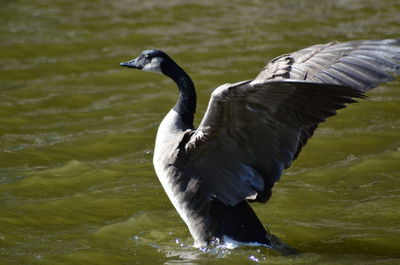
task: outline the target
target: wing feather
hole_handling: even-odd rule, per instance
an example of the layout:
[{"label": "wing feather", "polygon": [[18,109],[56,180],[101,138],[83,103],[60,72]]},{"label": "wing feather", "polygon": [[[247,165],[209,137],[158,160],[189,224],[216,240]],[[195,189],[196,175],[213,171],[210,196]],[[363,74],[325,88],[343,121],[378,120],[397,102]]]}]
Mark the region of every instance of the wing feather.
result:
[{"label": "wing feather", "polygon": [[196,176],[210,199],[217,198],[225,204],[233,206],[245,199],[266,202],[271,194],[271,189],[282,173],[298,155],[319,124],[356,99],[364,97],[363,92],[376,86],[381,82],[392,80],[391,73],[400,73],[400,39],[397,40],[373,40],[315,45],[302,50],[272,59],[253,81],[245,81],[235,84],[226,84],[217,88],[212,94],[207,110],[199,127],[185,142],[180,155],[184,157],[186,173]]},{"label": "wing feather", "polygon": [[[400,39],[389,39],[385,40],[370,40],[346,42],[342,43],[337,42],[315,45],[287,55],[281,56],[271,61],[260,73],[252,83],[261,83],[285,78],[297,80],[305,80],[311,82],[349,86],[362,91],[366,91],[377,86],[379,83],[389,81],[393,79],[390,73],[400,74]],[[302,130],[297,152],[296,157],[312,135],[317,126],[313,126]],[[279,66],[280,71],[276,71],[276,62],[278,58],[280,63]],[[281,70],[286,68],[286,72]]]},{"label": "wing feather", "polygon": [[271,193],[271,189],[285,168],[289,167],[297,153],[298,141],[304,141],[301,130],[309,126],[314,126],[323,121],[328,117],[334,115],[336,110],[344,107],[346,103],[354,102],[353,98],[362,98],[362,92],[342,86],[289,81],[269,82],[262,84],[252,85],[248,82],[230,85],[224,85],[216,89],[213,93],[203,121],[187,143],[185,151],[186,157],[185,162],[197,177],[202,180],[203,185],[212,198],[216,198],[225,203],[232,206],[242,200],[251,198],[257,201],[266,201]]}]

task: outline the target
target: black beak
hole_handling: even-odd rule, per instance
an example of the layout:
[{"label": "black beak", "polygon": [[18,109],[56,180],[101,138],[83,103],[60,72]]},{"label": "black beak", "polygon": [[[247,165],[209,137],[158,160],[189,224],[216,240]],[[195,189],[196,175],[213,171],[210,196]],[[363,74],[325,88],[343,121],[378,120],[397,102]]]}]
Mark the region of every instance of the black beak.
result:
[{"label": "black beak", "polygon": [[121,61],[120,66],[124,66],[126,67],[139,69],[139,70],[143,68],[143,66],[138,63],[138,58],[131,60],[127,62],[122,62]]}]

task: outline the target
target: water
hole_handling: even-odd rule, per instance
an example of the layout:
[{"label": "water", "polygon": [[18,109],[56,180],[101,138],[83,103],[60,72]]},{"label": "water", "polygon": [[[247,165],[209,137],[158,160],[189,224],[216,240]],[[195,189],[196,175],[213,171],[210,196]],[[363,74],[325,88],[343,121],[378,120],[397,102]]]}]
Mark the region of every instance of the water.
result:
[{"label": "water", "polygon": [[299,255],[286,257],[272,251],[256,248],[198,250],[191,247],[192,240],[186,228],[169,202],[155,176],[151,162],[156,129],[160,121],[176,99],[176,89],[171,81],[160,75],[139,72],[119,67],[119,62],[133,58],[144,49],[159,48],[166,51],[191,74],[197,86],[199,99],[197,122],[203,114],[212,89],[225,82],[234,82],[254,77],[270,58],[314,44],[338,40],[399,37],[400,22],[398,16],[400,5],[398,1],[339,0],[279,1],[231,1],[227,2],[163,0],[153,1],[50,1],[1,1],[0,48],[0,264],[240,264],[251,263],[274,264],[400,264],[400,80],[383,85],[368,94],[369,98],[344,110],[321,127],[295,163],[276,186],[269,204],[253,206],[263,223],[284,241],[299,250]]}]

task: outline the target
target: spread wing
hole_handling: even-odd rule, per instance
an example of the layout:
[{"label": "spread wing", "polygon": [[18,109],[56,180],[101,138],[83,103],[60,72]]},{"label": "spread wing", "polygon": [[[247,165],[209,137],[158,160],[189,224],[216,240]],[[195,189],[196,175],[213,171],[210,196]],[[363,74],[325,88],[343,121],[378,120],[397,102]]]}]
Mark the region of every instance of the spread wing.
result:
[{"label": "spread wing", "polygon": [[185,146],[185,163],[195,176],[202,181],[203,188],[207,193],[225,203],[233,206],[238,202],[247,198],[265,202],[270,196],[271,188],[279,178],[283,169],[290,165],[296,153],[300,135],[302,128],[320,123],[330,116],[334,115],[336,110],[344,107],[346,103],[354,102],[352,98],[361,98],[363,93],[357,90],[341,86],[289,81],[269,82],[263,84],[251,85],[248,81],[243,83],[221,86],[214,91],[204,118],[199,127]]},{"label": "spread wing", "polygon": [[187,170],[200,181],[203,189],[209,196],[217,198],[224,203],[232,206],[245,199],[266,202],[271,194],[271,189],[285,168],[289,167],[318,125],[328,117],[333,115],[347,103],[354,102],[353,98],[362,98],[362,92],[392,78],[385,71],[399,72],[400,49],[397,45],[400,41],[388,40],[385,41],[366,41],[318,45],[272,60],[255,80],[221,86],[213,92],[205,115],[198,129],[182,143],[185,147],[180,149],[180,159],[184,159]]},{"label": "spread wing", "polygon": [[[337,42],[315,45],[271,60],[255,79],[253,83],[261,83],[275,80],[290,79],[329,84],[335,84],[347,86],[363,91],[376,87],[380,83],[392,80],[393,76],[388,73],[400,74],[400,39],[387,39],[385,40],[372,40],[354,41],[341,43]],[[313,125],[302,130],[299,141],[298,149],[295,155],[296,158],[308,140],[313,134],[317,126]]]}]

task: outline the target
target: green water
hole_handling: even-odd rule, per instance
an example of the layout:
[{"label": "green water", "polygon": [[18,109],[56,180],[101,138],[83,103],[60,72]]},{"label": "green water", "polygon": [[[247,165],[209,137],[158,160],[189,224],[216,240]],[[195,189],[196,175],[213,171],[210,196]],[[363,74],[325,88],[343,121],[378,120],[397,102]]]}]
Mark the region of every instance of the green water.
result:
[{"label": "green water", "polygon": [[199,100],[197,123],[203,114],[212,89],[225,82],[234,82],[254,77],[270,58],[313,44],[339,40],[400,37],[400,1],[337,0],[281,1],[190,1],[168,0],[146,1],[96,1],[2,0],[0,11],[0,264],[253,264],[400,264],[400,83],[399,78],[368,93],[369,98],[342,111],[322,126],[290,169],[281,177],[268,204],[253,206],[264,224],[281,239],[299,250],[299,255],[286,257],[265,249],[243,248],[232,250],[215,250],[207,254],[191,247],[192,240],[185,226],[169,202],[156,178],[151,162],[157,125],[176,99],[176,89],[171,81],[160,75],[139,72],[119,67],[119,62],[133,58],[143,49],[156,48],[165,50],[190,73],[197,85]]}]

